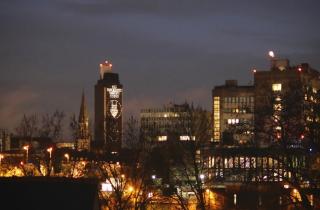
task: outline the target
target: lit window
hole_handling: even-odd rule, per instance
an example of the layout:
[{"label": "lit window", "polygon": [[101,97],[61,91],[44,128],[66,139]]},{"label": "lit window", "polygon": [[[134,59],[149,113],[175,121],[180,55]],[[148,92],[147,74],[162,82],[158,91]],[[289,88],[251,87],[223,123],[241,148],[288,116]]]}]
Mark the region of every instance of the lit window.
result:
[{"label": "lit window", "polygon": [[[190,136],[180,136],[180,140],[182,141],[186,141],[190,140]],[[195,136],[191,136],[191,140],[195,140]]]},{"label": "lit window", "polygon": [[167,141],[167,136],[158,136],[158,141]]},{"label": "lit window", "polygon": [[282,84],[280,83],[274,83],[276,84],[272,84],[272,90],[275,91],[281,91],[282,89]]},{"label": "lit window", "polygon": [[213,103],[214,102],[213,106],[214,120],[214,124],[213,128],[214,132],[214,136],[213,136],[215,141],[219,141],[220,139],[220,97],[214,97]]}]

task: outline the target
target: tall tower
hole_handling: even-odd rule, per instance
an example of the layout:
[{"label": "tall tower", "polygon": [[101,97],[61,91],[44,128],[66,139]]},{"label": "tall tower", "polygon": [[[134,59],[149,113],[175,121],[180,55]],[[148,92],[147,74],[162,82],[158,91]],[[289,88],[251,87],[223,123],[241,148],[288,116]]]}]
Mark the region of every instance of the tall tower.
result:
[{"label": "tall tower", "polygon": [[79,114],[78,125],[78,136],[76,146],[78,151],[88,150],[89,152],[90,148],[90,142],[91,138],[89,130],[89,117],[86,104],[84,92],[83,91],[82,96],[80,110]]},{"label": "tall tower", "polygon": [[95,86],[95,137],[96,145],[100,148],[107,152],[116,153],[120,150],[121,146],[122,132],[122,99],[123,87],[120,83],[118,74],[112,72],[112,64],[106,60],[104,63],[100,64],[100,78]]}]

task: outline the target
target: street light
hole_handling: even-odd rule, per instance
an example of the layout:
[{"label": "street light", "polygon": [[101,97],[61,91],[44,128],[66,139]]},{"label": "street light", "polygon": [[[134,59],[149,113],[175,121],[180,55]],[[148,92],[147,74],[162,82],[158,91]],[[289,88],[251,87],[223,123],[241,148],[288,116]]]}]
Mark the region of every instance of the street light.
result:
[{"label": "street light", "polygon": [[52,147],[49,147],[47,150],[48,153],[49,151],[49,155],[51,161],[52,153]]},{"label": "street light", "polygon": [[4,155],[0,154],[0,164],[1,166],[1,162],[4,157]]},{"label": "street light", "polygon": [[29,145],[25,145],[23,148],[25,151],[26,149],[26,163],[28,163],[28,157],[29,153],[28,155],[29,151]]},{"label": "street light", "polygon": [[67,160],[68,163],[70,158],[70,157],[68,153],[65,153],[64,156]]}]

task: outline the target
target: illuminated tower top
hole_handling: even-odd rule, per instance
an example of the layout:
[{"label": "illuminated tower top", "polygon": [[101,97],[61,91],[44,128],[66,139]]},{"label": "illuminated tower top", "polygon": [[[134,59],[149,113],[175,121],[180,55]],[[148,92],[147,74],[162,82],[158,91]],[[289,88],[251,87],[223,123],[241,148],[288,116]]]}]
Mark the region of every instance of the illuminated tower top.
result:
[{"label": "illuminated tower top", "polygon": [[100,79],[103,79],[105,73],[109,72],[109,74],[112,70],[112,63],[106,60],[106,61],[100,64]]}]

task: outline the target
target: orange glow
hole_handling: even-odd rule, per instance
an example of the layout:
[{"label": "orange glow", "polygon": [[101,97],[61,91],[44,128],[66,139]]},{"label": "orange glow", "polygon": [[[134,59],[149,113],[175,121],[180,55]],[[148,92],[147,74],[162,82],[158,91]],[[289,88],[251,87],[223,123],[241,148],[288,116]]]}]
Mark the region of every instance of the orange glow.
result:
[{"label": "orange glow", "polygon": [[29,149],[29,145],[27,145],[23,147],[24,150],[28,150]]},{"label": "orange glow", "polygon": [[134,188],[131,186],[129,186],[128,189],[129,192],[133,192]]},{"label": "orange glow", "polygon": [[24,165],[24,162],[22,161],[21,160],[20,165]]},{"label": "orange glow", "polygon": [[51,153],[53,148],[51,147],[50,146],[47,150],[47,152]]}]

